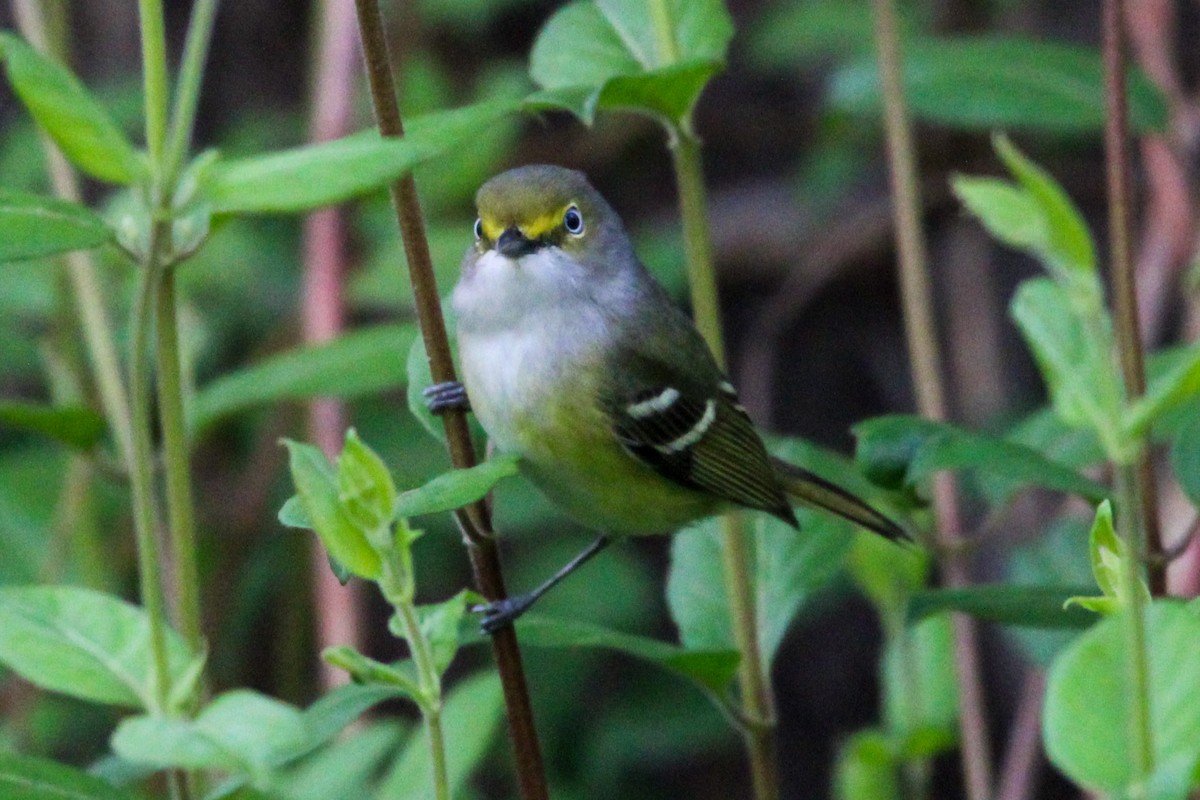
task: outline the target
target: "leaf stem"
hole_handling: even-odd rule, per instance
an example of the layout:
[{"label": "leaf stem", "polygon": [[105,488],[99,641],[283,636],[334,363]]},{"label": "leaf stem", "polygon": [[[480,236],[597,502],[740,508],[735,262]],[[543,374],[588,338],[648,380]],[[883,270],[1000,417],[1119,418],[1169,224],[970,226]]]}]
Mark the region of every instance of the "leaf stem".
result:
[{"label": "leaf stem", "polygon": [[[753,543],[740,518],[733,514],[726,514],[720,519],[723,570],[735,641],[741,656],[738,675],[742,708],[737,716],[747,722],[744,729],[755,800],[773,800],[779,796],[779,779],[775,740],[776,716],[768,669],[761,652],[755,592],[751,568]],[[699,141],[687,130],[670,131],[671,151],[679,198],[694,320],[718,363],[724,368],[725,359],[719,302],[707,212]]]},{"label": "leaf stem", "polygon": [[[434,380],[440,382],[456,380],[414,180],[410,174],[392,183],[390,191],[403,239],[417,314]],[[544,767],[515,629],[510,625],[490,637],[504,695],[520,793],[522,800],[549,800]],[[403,125],[399,112],[379,0],[355,0],[370,89],[381,136],[403,137]],[[464,534],[477,588],[489,601],[507,597],[489,512],[481,500],[458,514],[456,518]],[[441,415],[454,468],[468,468],[477,462],[464,413],[454,411]]]},{"label": "leaf stem", "polygon": [[193,495],[191,486],[184,410],[178,332],[175,269],[166,267],[158,284],[155,322],[157,335],[156,358],[157,385],[163,442],[166,496],[172,556],[169,562],[172,569],[171,584],[175,590],[177,617],[181,632],[193,653],[202,652],[204,645],[200,614],[199,575],[196,558],[196,544]]},{"label": "leaf stem", "polygon": [[[1113,291],[1114,320],[1119,360],[1127,398],[1130,403],[1145,394],[1146,385],[1142,340],[1138,316],[1136,276],[1131,251],[1131,204],[1130,200],[1128,111],[1125,84],[1125,25],[1122,0],[1105,0],[1103,7],[1103,46],[1106,104],[1105,147],[1108,194],[1109,244]],[[1157,494],[1153,460],[1148,449],[1142,448],[1136,472],[1141,528],[1145,535],[1151,593],[1162,595],[1166,588],[1166,569],[1161,557],[1163,548],[1157,508]]]},{"label": "leaf stem", "polygon": [[[882,90],[891,187],[893,196],[899,273],[906,334],[918,407],[921,414],[936,421],[947,418],[947,404],[940,372],[941,361],[934,318],[926,248],[920,222],[920,206],[915,150],[903,92],[902,62],[895,0],[873,0],[876,42]],[[968,800],[984,800],[991,795],[992,770],[975,623],[963,614],[953,616],[955,664],[959,690],[962,761]],[[945,583],[953,587],[969,584],[967,564],[959,554],[961,542],[956,483],[948,473],[935,478],[934,499]]]}]

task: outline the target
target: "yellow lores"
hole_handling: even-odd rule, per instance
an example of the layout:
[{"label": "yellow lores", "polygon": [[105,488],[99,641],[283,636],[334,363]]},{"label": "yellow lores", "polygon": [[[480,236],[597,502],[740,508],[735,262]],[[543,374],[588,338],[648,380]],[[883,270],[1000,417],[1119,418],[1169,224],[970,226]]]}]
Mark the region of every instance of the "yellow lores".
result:
[{"label": "yellow lores", "polygon": [[810,473],[770,458],[747,414],[689,318],[677,308],[639,262],[619,218],[581,173],[553,166],[529,166],[508,171],[487,182],[477,193],[476,241],[466,254],[454,298],[464,383],[431,387],[430,404],[434,410],[468,403],[499,450],[521,454],[523,472],[570,516],[604,534],[593,546],[533,593],[490,607],[483,623],[487,631],[508,624],[562,577],[604,546],[610,535],[668,532],[694,520],[736,506],[760,509],[796,526],[791,499],[824,509],[892,539],[906,537],[902,529],[852,495]]}]

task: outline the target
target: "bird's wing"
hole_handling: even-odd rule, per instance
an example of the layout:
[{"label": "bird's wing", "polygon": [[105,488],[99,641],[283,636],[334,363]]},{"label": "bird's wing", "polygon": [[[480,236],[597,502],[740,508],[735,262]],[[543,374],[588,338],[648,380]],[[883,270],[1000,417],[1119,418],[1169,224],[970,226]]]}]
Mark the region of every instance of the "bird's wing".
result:
[{"label": "bird's wing", "polygon": [[605,403],[614,435],[628,453],[670,480],[744,506],[762,509],[795,526],[795,516],[774,474],[766,449],[729,382],[717,376],[710,387],[686,381],[670,381],[672,368],[663,362],[647,363],[644,357],[627,360],[623,366],[627,379],[625,388]]}]

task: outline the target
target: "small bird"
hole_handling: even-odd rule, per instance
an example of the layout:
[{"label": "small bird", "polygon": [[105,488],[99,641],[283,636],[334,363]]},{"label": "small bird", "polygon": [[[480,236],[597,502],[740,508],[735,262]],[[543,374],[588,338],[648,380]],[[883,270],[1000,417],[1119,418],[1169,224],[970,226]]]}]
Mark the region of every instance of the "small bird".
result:
[{"label": "small bird", "polygon": [[797,528],[792,499],[825,510],[893,540],[910,538],[898,525],[850,493],[805,470],[771,457],[729,382],[694,325],[641,264],[619,217],[581,172],[549,165],[532,165],[509,170],[487,181],[476,194],[478,218],[453,296],[463,382],[434,385],[425,394],[435,414],[453,406],[472,410],[498,450],[519,454],[521,472],[570,517],[602,534],[594,543],[535,591],[484,607],[483,629],[490,633],[512,622],[552,586],[607,545],[612,537],[673,531],[693,521],[736,507],[762,510]]}]

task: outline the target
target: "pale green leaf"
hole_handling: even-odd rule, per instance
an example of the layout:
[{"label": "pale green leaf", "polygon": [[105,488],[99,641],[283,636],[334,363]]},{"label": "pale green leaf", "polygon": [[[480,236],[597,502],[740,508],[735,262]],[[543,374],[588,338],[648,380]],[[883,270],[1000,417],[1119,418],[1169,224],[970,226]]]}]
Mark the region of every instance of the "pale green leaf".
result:
[{"label": "pale green leaf", "polygon": [[102,218],[83,206],[49,197],[0,189],[0,262],[6,262],[47,257],[71,251],[93,248],[112,240],[113,232]]}]

